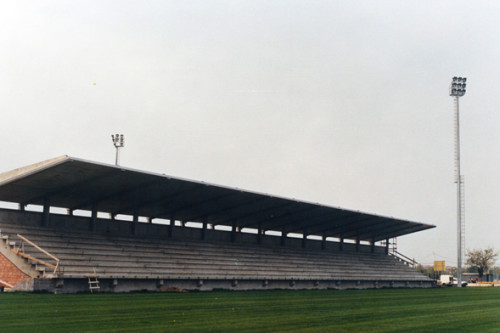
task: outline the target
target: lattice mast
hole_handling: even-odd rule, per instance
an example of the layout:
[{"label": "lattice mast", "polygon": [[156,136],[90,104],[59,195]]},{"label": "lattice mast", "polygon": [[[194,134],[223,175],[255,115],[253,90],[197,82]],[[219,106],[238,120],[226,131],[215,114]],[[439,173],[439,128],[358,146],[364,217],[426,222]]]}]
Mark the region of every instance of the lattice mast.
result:
[{"label": "lattice mast", "polygon": [[457,185],[457,286],[461,288],[462,282],[462,258],[464,257],[465,245],[465,208],[464,185],[464,178],[461,173],[460,162],[460,132],[459,109],[459,98],[465,95],[466,89],[466,83],[467,79],[464,77],[453,77],[450,87],[450,96],[454,97],[455,115],[455,182]]}]

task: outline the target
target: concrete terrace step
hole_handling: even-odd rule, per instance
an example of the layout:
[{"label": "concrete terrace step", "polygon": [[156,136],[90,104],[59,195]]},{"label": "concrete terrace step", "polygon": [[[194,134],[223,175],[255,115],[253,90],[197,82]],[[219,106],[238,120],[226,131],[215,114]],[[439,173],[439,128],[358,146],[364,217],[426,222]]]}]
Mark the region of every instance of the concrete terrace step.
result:
[{"label": "concrete terrace step", "polygon": [[[97,267],[97,272],[99,276],[110,275],[134,278],[141,275],[156,276],[181,276],[185,278],[200,276],[228,276],[239,277],[256,278],[276,276],[288,277],[299,276],[310,278],[323,279],[355,279],[368,280],[372,279],[387,280],[395,279],[402,280],[415,280],[415,277],[402,275],[396,276],[391,276],[372,274],[347,274],[344,272],[337,272],[329,273],[325,272],[319,273],[288,271],[238,271],[231,270],[215,269],[200,271],[192,271],[169,269],[171,270],[147,270],[133,271],[117,268]],[[64,271],[64,276],[73,275],[88,275],[93,269],[89,267],[88,269],[82,268],[68,271]]]},{"label": "concrete terrace step", "polygon": [[[364,266],[349,267],[353,264],[345,263],[337,263],[330,265],[307,262],[299,262],[267,261],[256,258],[252,260],[246,259],[239,259],[219,257],[201,258],[197,256],[191,257],[187,255],[174,257],[170,256],[155,257],[139,256],[131,256],[125,253],[120,253],[117,255],[112,255],[108,253],[99,253],[97,252],[92,255],[88,254],[86,256],[71,254],[64,254],[59,251],[58,255],[61,260],[61,265],[68,265],[74,260],[76,265],[80,262],[86,262],[91,261],[103,263],[110,262],[123,266],[132,265],[144,265],[142,266],[155,265],[159,266],[166,265],[185,264],[197,265],[201,267],[207,264],[210,265],[235,265],[251,267],[252,266],[271,267],[278,267],[283,266],[290,267],[294,269],[327,269],[332,266],[338,269],[364,270]],[[387,267],[381,266],[380,271],[396,271],[391,267]]]},{"label": "concrete terrace step", "polygon": [[260,273],[265,275],[280,274],[286,273],[291,274],[304,274],[318,276],[335,276],[339,277],[346,276],[353,278],[381,278],[390,279],[395,277],[407,279],[412,279],[416,275],[411,275],[399,274],[395,272],[391,274],[385,274],[381,272],[373,273],[361,271],[353,271],[346,273],[346,270],[321,270],[293,269],[289,267],[274,267],[271,269],[264,267],[247,267],[243,266],[235,267],[212,265],[201,266],[197,265],[192,266],[186,265],[156,266],[127,266],[113,265],[102,263],[92,263],[88,262],[73,266],[69,265],[64,267],[64,273],[85,272],[91,271],[93,267],[106,272],[111,272],[129,275],[135,275],[138,273],[147,271],[149,275],[162,274],[174,274],[190,276],[191,275],[203,275],[212,272],[218,273],[229,272],[234,275],[247,275],[252,276]]},{"label": "concrete terrace step", "polygon": [[[67,247],[73,247],[77,248],[84,245],[88,247],[98,247],[103,250],[107,250],[111,247],[120,248],[126,247],[128,252],[139,251],[143,252],[150,251],[153,244],[144,244],[140,246],[134,241],[129,240],[129,242],[118,242],[115,240],[83,239],[79,237],[74,241],[69,241],[65,239],[61,240],[61,236],[55,235],[51,235],[52,243],[60,243]],[[200,246],[198,242],[195,246],[190,247],[189,251],[192,253],[199,251],[206,253],[210,251],[220,251],[220,246],[218,250],[213,244],[203,244],[203,248],[199,248]],[[183,249],[185,252],[185,244],[176,244],[174,243],[166,245],[164,241],[161,247],[156,246],[153,252],[164,250],[172,251],[173,248]],[[351,256],[350,260],[368,261],[381,260],[381,255],[371,256],[364,254],[362,256]],[[316,252],[312,260],[327,260],[336,256],[331,253],[324,255],[320,253]],[[221,246],[235,254],[239,252],[243,255],[248,254],[248,250],[239,248],[237,252],[233,247]],[[252,249],[252,255],[258,254],[259,252],[264,253],[269,257],[269,253],[264,251],[268,249]],[[296,255],[297,251],[293,252],[287,251],[285,249],[281,251],[274,251],[272,252],[280,255],[288,253]],[[36,235],[38,242],[51,242],[46,239],[39,238],[40,235]],[[342,255],[343,258],[349,258],[349,255]],[[308,252],[301,251],[301,253],[306,253]]]},{"label": "concrete terrace step", "polygon": [[[58,243],[60,247],[75,249],[90,249],[102,251],[126,251],[130,253],[136,252],[145,253],[160,253],[164,254],[177,252],[182,253],[188,252],[192,254],[208,254],[212,253],[216,254],[220,253],[220,249],[207,248],[199,244],[195,246],[187,248],[183,246],[169,244],[165,244],[161,247],[145,246],[140,249],[135,246],[127,246],[128,244],[119,245],[102,243],[70,243],[63,241],[49,241],[37,238],[39,245],[47,247],[55,247]],[[324,262],[326,260],[345,260],[351,262],[354,260],[361,262],[366,262],[372,265],[375,261],[386,262],[390,262],[394,264],[398,262],[388,258],[379,257],[369,258],[365,258],[361,256],[346,258],[345,256],[337,254],[336,255],[324,254],[319,253],[315,256],[308,256],[309,260]],[[261,252],[253,249],[241,250],[239,251],[227,251],[237,256],[258,256],[262,254],[269,257],[269,253]],[[288,252],[284,253],[274,252],[277,255],[305,256],[307,253],[298,252],[292,253]],[[228,250],[223,246],[220,247],[223,249]]]},{"label": "concrete terrace step", "polygon": [[[135,258],[128,258],[125,260],[119,258],[103,255],[102,258],[73,258],[73,260],[61,259],[61,266],[68,270],[70,266],[82,267],[83,266],[114,267],[123,268],[127,271],[134,271],[144,269],[151,269],[158,270],[179,268],[183,270],[204,272],[203,271],[217,266],[217,270],[227,269],[234,270],[248,270],[259,269],[268,271],[293,271],[297,272],[306,271],[323,271],[327,272],[332,271],[337,272],[337,274],[344,274],[349,267],[335,266],[323,266],[321,267],[309,265],[292,265],[288,264],[274,265],[267,265],[260,262],[226,262],[218,260],[208,261],[194,259],[190,261],[183,258],[174,262],[170,261],[150,261],[138,260]],[[398,270],[392,270],[378,269],[383,276],[392,275],[399,272]],[[350,272],[352,273],[362,274],[364,270],[357,267],[351,267]],[[375,275],[372,271],[369,275]]]},{"label": "concrete terrace step", "polygon": [[[420,281],[414,277],[402,276],[379,276],[368,274],[364,275],[348,274],[315,274],[292,272],[270,272],[266,271],[260,272],[239,272],[215,270],[200,272],[170,271],[147,271],[133,272],[121,270],[100,269],[97,273],[100,279],[107,278],[119,278],[138,279],[143,278],[147,279],[156,278],[162,278],[167,279],[171,278],[182,279],[192,279],[196,278],[211,279],[227,279],[231,278],[238,279],[252,279],[256,280],[263,279],[277,279],[318,280],[362,280],[360,281],[389,280]],[[65,272],[63,277],[83,277],[89,274],[90,270],[84,270]]]},{"label": "concrete terrace step", "polygon": [[[76,252],[72,249],[60,249],[58,252],[56,247],[45,246],[47,249],[57,253],[61,259],[68,258],[64,253],[69,253],[71,259],[71,254],[79,256],[103,256],[110,257],[114,260],[119,259],[126,262],[130,258],[135,258],[137,262],[142,257],[142,261],[150,259],[156,261],[159,254],[155,253],[149,255],[143,252],[133,255],[129,252],[122,249],[114,252],[112,251],[103,252],[102,250],[83,250],[80,252]],[[221,256],[220,252],[217,256],[205,256],[192,255],[188,253],[179,253],[176,257],[170,253],[167,255],[160,255],[161,258],[168,260],[174,260],[181,257],[184,260],[197,260],[201,258],[204,260],[211,260],[216,261],[220,260],[235,261],[244,261],[249,259],[247,258],[237,257],[231,256],[227,258]],[[327,264],[327,263],[319,261],[311,261],[310,258],[301,258],[301,260],[289,260],[287,264],[308,265],[314,264],[323,265]],[[249,256],[250,260],[254,260],[264,262],[282,262],[279,260],[271,260],[267,261],[257,257]],[[334,262],[334,264],[339,266],[348,265],[352,265],[352,262],[346,261],[342,261],[338,262]]]},{"label": "concrete terrace step", "polygon": [[[36,235],[40,236],[45,235],[51,238],[61,238],[63,235],[64,242],[73,243],[84,243],[86,244],[108,242],[113,242],[123,246],[123,242],[133,243],[135,248],[141,248],[141,244],[145,244],[146,247],[150,247],[154,244],[163,244],[166,240],[151,238],[145,239],[121,236],[106,236],[101,234],[97,234],[81,232],[75,233],[56,231],[52,231],[49,229],[37,227],[32,232],[36,231]],[[235,251],[241,250],[241,245],[220,244],[204,243],[207,250],[211,247],[219,248],[222,246]],[[198,242],[180,241],[167,241],[178,243],[180,247],[194,244],[199,244]],[[295,249],[279,248],[272,248],[272,250],[281,252],[288,251],[296,251]],[[254,251],[262,251],[269,252],[270,248],[255,247]],[[304,249],[300,252],[306,252],[317,253],[319,252]],[[31,229],[25,229],[26,233]],[[374,255],[366,253],[363,255]],[[375,256],[380,256],[379,254],[375,254]],[[247,244],[246,244],[246,246],[252,246]],[[347,252],[345,255],[348,256]]]}]

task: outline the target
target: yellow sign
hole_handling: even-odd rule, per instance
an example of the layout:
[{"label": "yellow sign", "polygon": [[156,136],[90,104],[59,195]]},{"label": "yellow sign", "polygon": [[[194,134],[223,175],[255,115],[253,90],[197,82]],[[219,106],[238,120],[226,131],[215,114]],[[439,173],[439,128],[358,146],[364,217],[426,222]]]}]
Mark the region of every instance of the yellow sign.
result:
[{"label": "yellow sign", "polygon": [[445,271],[445,261],[434,261],[434,271],[436,271],[440,272]]}]

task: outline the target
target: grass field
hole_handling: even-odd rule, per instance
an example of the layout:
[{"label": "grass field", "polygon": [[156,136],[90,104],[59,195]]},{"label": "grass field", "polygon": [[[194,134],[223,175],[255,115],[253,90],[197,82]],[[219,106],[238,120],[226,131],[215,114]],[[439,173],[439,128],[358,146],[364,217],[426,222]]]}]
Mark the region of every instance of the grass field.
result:
[{"label": "grass field", "polygon": [[169,293],[91,294],[54,295],[50,294],[0,293],[0,332],[204,332],[273,332],[277,331],[300,332],[500,332],[500,288],[441,288],[437,289],[411,289],[296,291],[215,292]]}]

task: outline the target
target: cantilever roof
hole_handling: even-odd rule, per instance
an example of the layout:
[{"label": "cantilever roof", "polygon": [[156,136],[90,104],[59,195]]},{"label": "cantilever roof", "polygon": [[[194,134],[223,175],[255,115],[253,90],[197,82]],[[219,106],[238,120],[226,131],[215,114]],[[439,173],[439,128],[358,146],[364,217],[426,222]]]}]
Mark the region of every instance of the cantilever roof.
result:
[{"label": "cantilever roof", "polygon": [[112,165],[108,165],[65,156],[61,156],[47,161],[0,174],[0,200],[28,204],[42,205],[47,197],[51,206],[89,210],[95,205],[99,211],[112,213],[145,216],[152,218],[174,218],[182,221],[199,222],[206,221],[211,224],[253,228],[261,227],[265,230],[305,233],[309,235],[323,235],[327,237],[340,237],[372,241],[378,241],[431,228],[433,225],[414,222],[273,196],[189,180]]}]

